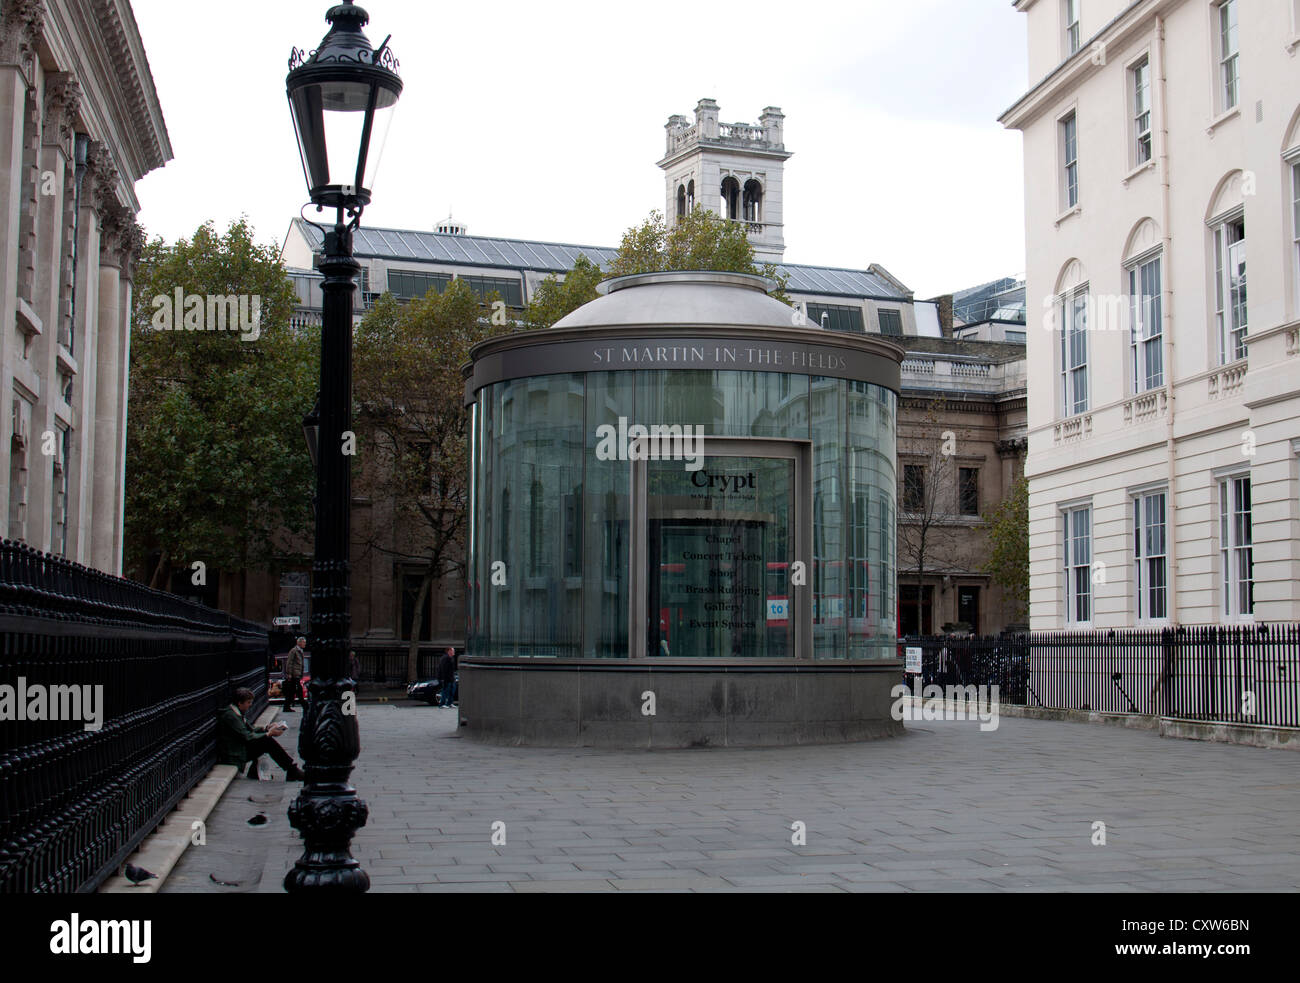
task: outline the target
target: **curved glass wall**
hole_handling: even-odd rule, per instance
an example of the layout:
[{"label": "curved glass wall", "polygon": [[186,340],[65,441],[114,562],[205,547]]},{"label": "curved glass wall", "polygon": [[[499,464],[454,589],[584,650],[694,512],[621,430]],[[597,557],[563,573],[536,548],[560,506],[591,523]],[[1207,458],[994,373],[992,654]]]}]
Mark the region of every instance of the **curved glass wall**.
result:
[{"label": "curved glass wall", "polygon": [[[897,396],[877,384],[789,373],[710,370],[629,370],[541,376],[491,384],[479,390],[472,408],[471,463],[473,471],[469,544],[469,652],[482,657],[628,658],[634,650],[653,658],[741,658],[892,659],[897,658],[894,519]],[[646,462],[640,484],[633,480],[636,424],[701,429],[702,448],[687,439]],[[630,609],[637,590],[646,595],[646,639],[629,638]],[[797,621],[811,618],[811,644],[803,652]],[[809,538],[804,557],[795,554],[805,516]]]}]

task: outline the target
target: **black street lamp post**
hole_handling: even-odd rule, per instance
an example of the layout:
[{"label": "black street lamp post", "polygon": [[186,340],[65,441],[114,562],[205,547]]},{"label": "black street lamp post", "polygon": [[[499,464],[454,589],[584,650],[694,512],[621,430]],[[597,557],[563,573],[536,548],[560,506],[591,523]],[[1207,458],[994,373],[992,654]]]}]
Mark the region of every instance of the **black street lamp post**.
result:
[{"label": "black street lamp post", "polygon": [[347,0],[330,8],[325,18],[332,26],[317,50],[308,55],[296,49],[290,59],[287,91],[312,204],[336,210],[335,227],[327,233],[317,265],[324,277],[320,391],[314,420],[304,421],[315,432],[317,485],[310,639],[313,671],[299,745],[306,772],[305,786],[289,809],[289,822],[303,834],[305,852],[283,881],[287,892],[314,890],[359,893],[369,890],[369,878],[349,852],[352,836],[366,821],[369,810],[348,781],[360,748],[355,702],[355,681],[349,674],[351,459],[345,441],[351,430],[353,297],[360,266],[353,256],[353,234],[368,203],[379,154],[369,152],[376,127],[385,127],[402,89],[397,62],[385,42],[373,50],[362,29],[370,18],[362,8]]}]

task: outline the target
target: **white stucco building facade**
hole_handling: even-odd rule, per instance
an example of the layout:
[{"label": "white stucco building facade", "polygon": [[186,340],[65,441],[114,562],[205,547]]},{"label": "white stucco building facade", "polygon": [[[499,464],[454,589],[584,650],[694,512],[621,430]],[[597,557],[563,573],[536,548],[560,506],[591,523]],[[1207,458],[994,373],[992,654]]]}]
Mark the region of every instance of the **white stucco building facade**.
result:
[{"label": "white stucco building facade", "polygon": [[1033,629],[1300,620],[1300,0],[1017,0],[1028,21],[1031,88],[1001,119],[1024,135],[1026,179],[1031,606]]},{"label": "white stucco building facade", "polygon": [[130,317],[134,271],[143,244],[134,185],[142,176],[171,159],[171,148],[141,38],[128,0],[0,0],[0,277],[0,388],[3,392],[4,439],[0,444],[0,515],[6,537],[110,573],[121,573]]}]

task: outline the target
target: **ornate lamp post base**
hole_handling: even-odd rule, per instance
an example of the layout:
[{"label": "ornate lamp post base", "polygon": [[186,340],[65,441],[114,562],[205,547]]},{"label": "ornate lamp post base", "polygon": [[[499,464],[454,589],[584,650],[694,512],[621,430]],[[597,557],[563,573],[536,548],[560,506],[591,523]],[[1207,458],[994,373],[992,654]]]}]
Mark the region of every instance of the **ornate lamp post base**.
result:
[{"label": "ornate lamp post base", "polygon": [[309,700],[299,738],[299,751],[304,762],[305,786],[288,811],[291,825],[302,833],[305,852],[283,882],[287,891],[323,890],[359,893],[369,889],[369,879],[348,849],[353,835],[367,820],[368,808],[348,782],[360,748],[354,681],[348,672],[350,639],[350,547],[351,459],[341,452],[343,436],[351,428],[352,318],[355,278],[360,268],[353,255],[352,231],[341,223],[325,236],[324,252],[317,264],[324,276],[321,381],[318,412],[319,432],[316,541],[312,581],[312,620],[310,638],[314,673],[309,686]]},{"label": "ornate lamp post base", "polygon": [[368,816],[368,805],[356,796],[356,789],[345,782],[314,784],[305,789],[288,809],[291,826],[303,832],[307,845],[303,855],[283,880],[286,892],[320,890],[347,893],[364,893],[370,888],[370,878],[350,852],[350,840],[355,831],[366,823]]}]

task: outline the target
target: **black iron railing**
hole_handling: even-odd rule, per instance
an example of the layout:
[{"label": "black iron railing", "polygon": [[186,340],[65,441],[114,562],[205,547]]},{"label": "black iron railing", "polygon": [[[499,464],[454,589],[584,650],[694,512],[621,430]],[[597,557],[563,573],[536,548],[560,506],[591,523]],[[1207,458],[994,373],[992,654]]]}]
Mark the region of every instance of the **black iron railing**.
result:
[{"label": "black iron railing", "polygon": [[948,638],[933,636],[905,639],[903,645],[923,647],[922,683],[974,685],[1000,683],[1000,698],[1008,703],[1051,708],[1154,715],[1195,721],[1300,727],[1300,624],[1261,624],[1237,626],[1186,626],[1167,628],[1032,633],[986,638]]},{"label": "black iron railing", "polygon": [[0,892],[66,892],[95,890],[215,764],[216,713],[230,701],[233,688],[245,686],[256,694],[250,717],[265,709],[268,640],[266,628],[6,540],[0,546],[0,685],[29,696],[21,711],[0,716]]},{"label": "black iron railing", "polygon": [[[359,682],[395,687],[406,686],[408,654],[405,649],[385,650],[359,650],[357,654],[360,670]],[[430,679],[436,674],[436,665],[442,654],[440,650],[436,652],[421,651],[418,656],[417,675],[419,679]]]},{"label": "black iron railing", "polygon": [[941,636],[912,637],[904,640],[903,647],[922,647],[922,672],[918,681],[921,685],[998,686],[999,701],[1023,706],[1028,696],[1029,662],[1023,636],[1007,635],[995,637],[945,638]]},{"label": "black iron railing", "polygon": [[[360,667],[359,683],[391,687],[405,687],[407,683],[408,652],[404,642],[400,647],[357,649],[357,656]],[[431,647],[421,649],[418,654],[417,669],[417,680],[428,680],[436,677],[438,665],[447,646],[443,643],[429,643]],[[456,644],[455,648],[458,653],[464,653],[464,644]]]}]

